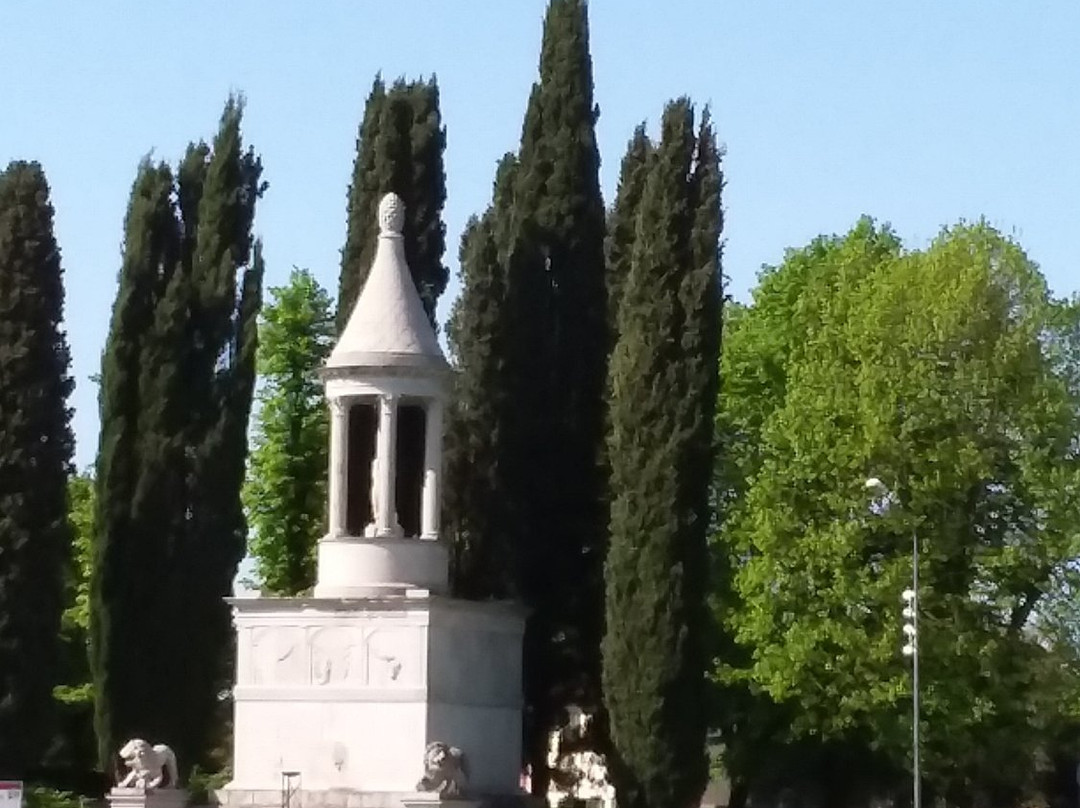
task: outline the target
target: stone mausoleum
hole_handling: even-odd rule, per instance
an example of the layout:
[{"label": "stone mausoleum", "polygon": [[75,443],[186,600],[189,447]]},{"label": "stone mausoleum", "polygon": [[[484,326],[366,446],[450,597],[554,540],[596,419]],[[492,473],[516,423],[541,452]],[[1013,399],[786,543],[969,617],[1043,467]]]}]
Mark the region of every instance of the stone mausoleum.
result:
[{"label": "stone mausoleum", "polygon": [[234,779],[218,794],[224,805],[363,808],[391,808],[416,802],[428,743],[443,742],[464,751],[469,773],[466,797],[477,798],[520,795],[523,613],[514,604],[469,602],[449,596],[448,550],[439,533],[443,424],[450,370],[411,278],[402,240],[403,205],[392,193],[380,202],[378,244],[370,274],[323,372],[331,414],[328,534],[318,544],[317,582],[310,597],[232,599],[238,654],[234,700]]}]

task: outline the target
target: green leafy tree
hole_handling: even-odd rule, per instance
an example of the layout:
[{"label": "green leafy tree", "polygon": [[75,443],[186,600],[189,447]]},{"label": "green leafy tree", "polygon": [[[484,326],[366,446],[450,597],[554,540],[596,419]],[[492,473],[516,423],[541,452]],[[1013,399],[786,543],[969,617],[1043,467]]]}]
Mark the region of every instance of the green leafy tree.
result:
[{"label": "green leafy tree", "polygon": [[[621,286],[617,339],[610,368],[610,429],[611,497],[610,542],[606,566],[606,631],[603,641],[603,683],[613,749],[612,771],[620,805],[637,807],[690,805],[700,798],[707,781],[706,728],[708,612],[706,606],[707,543],[713,419],[716,398],[720,325],[719,235],[722,226],[720,157],[707,115],[696,135],[692,104],[684,98],[669,104],[663,115],[661,140],[650,157],[633,225],[618,232],[635,234],[631,243],[618,248],[631,258]],[[630,149],[644,149],[639,140]]]},{"label": "green leafy tree", "polygon": [[89,601],[90,571],[93,536],[94,508],[94,479],[90,471],[72,475],[68,483],[69,517],[73,538],[73,554],[69,584],[69,605],[64,614],[64,623],[84,632],[88,631],[90,610]]},{"label": "green leafy tree", "polygon": [[40,761],[47,750],[54,714],[52,692],[60,674],[60,647],[58,639],[64,605],[64,580],[70,552],[66,486],[74,445],[67,400],[74,386],[69,373],[70,358],[62,323],[64,300],[60,254],[53,232],[53,213],[46,176],[38,163],[12,162],[0,174],[0,425],[0,588],[0,771],[17,777]]},{"label": "green leafy tree", "polygon": [[263,312],[259,333],[258,370],[263,383],[257,395],[258,409],[244,498],[253,534],[248,545],[255,559],[257,579],[264,592],[276,595],[294,595],[314,585],[316,543],[324,527],[329,434],[327,410],[316,372],[330,353],[334,332],[330,298],[307,270],[294,269],[286,286],[270,289],[272,299]]},{"label": "green leafy tree", "polygon": [[60,640],[62,648],[61,675],[52,694],[60,704],[59,709],[60,724],[47,763],[83,769],[92,769],[97,755],[94,734],[94,692],[90,674],[90,567],[93,550],[94,510],[94,476],[88,471],[68,477],[68,523],[71,527],[71,559],[68,565],[64,613],[60,628]]},{"label": "green leafy tree", "polygon": [[[227,664],[233,629],[225,601],[245,548],[246,526],[240,499],[247,445],[246,431],[254,384],[257,329],[263,274],[261,247],[250,236],[256,201],[263,191],[260,161],[241,139],[242,101],[229,99],[213,144],[192,144],[174,174],[168,165],[143,161],[135,181],[125,223],[124,257],[101,374],[101,436],[96,474],[97,498],[91,585],[91,666],[94,674],[96,723],[101,760],[107,765],[118,740],[135,734],[167,739],[186,768],[205,760],[221,710],[219,695],[229,676]],[[163,689],[171,694],[167,700],[156,697]]]},{"label": "green leafy tree", "polygon": [[445,226],[441,218],[446,195],[443,156],[447,139],[439,105],[439,92],[436,79],[414,81],[396,80],[388,90],[381,76],[377,76],[366,104],[357,139],[357,150],[348,198],[346,242],[342,254],[337,313],[337,331],[343,330],[371,266],[377,242],[377,207],[382,196],[393,191],[405,202],[404,246],[413,279],[433,327],[437,301],[447,285],[450,270],[443,264],[445,248]]},{"label": "green leafy tree", "polygon": [[[724,518],[716,550],[732,573],[731,591],[718,597],[720,614],[740,651],[720,660],[718,676],[728,687],[745,687],[790,721],[773,725],[774,739],[862,747],[900,773],[910,752],[909,676],[900,653],[899,592],[910,583],[912,535],[920,542],[920,649],[923,689],[924,766],[930,789],[957,805],[1010,803],[1030,792],[1036,759],[1073,716],[1078,668],[1062,664],[1042,627],[1058,592],[1070,591],[1079,554],[1078,512],[1080,397],[1076,348],[1080,308],[1052,298],[1039,272],[1017,245],[984,224],[947,229],[926,251],[904,252],[891,232],[865,220],[844,237],[818,239],[763,275],[752,305],[733,319],[725,339],[718,430],[724,446],[717,483]],[[727,738],[737,776],[746,776],[747,743],[771,740],[733,733]],[[873,513],[862,481],[870,475],[885,479],[894,494]],[[821,787],[825,803],[840,804],[850,796],[836,771]]]}]

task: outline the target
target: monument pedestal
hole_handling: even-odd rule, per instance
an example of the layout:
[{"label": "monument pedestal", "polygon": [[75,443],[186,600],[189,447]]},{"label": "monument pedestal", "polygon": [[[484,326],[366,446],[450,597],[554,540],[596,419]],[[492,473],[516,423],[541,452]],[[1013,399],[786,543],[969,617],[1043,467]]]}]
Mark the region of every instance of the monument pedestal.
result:
[{"label": "monument pedestal", "polygon": [[407,797],[419,806],[454,802],[415,793],[423,773],[426,744],[438,740],[462,749],[468,759],[470,796],[508,796],[520,794],[521,740],[521,647],[525,616],[516,605],[455,600],[415,589],[406,595],[348,600],[337,598],[260,598],[232,600],[238,637],[237,683],[234,692],[234,779],[219,793],[225,805],[281,806],[281,772],[298,771],[298,794],[292,808],[398,808]]},{"label": "monument pedestal", "polygon": [[184,789],[172,788],[153,789],[114,787],[106,796],[109,808],[186,808],[189,793]]}]

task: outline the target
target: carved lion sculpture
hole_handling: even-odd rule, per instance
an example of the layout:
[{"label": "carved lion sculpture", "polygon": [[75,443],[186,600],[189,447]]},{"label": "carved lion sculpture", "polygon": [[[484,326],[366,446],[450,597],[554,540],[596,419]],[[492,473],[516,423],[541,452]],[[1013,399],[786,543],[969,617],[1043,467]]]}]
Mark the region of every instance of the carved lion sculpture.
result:
[{"label": "carved lion sculpture", "polygon": [[178,784],[178,775],[177,764],[174,752],[165,744],[152,745],[144,740],[136,738],[130,740],[120,749],[119,754],[129,770],[126,776],[118,783],[119,787],[152,789],[157,788],[175,788]]},{"label": "carved lion sculpture", "polygon": [[460,749],[441,742],[432,742],[426,747],[424,757],[424,775],[417,785],[417,792],[434,792],[443,798],[454,798],[463,796],[469,777],[468,766],[464,752]]}]

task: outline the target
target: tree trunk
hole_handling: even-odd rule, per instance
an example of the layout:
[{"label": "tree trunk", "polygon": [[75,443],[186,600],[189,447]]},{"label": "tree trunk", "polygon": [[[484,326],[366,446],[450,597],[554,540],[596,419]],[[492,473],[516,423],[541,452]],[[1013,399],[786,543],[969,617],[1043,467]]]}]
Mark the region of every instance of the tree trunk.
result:
[{"label": "tree trunk", "polygon": [[743,808],[747,805],[749,793],[748,784],[745,780],[741,779],[731,783],[730,792],[727,808]]}]

